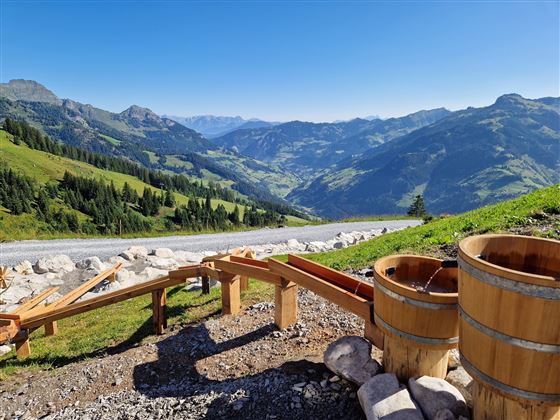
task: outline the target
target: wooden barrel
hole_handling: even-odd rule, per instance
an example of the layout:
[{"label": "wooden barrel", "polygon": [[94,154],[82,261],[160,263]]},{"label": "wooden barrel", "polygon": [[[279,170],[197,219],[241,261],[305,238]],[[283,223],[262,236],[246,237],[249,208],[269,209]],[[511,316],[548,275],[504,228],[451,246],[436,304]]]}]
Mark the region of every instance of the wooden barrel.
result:
[{"label": "wooden barrel", "polygon": [[[480,418],[506,418],[504,414],[498,415],[495,408],[497,398],[513,399],[521,403],[510,412],[517,417],[548,418],[554,413],[560,417],[560,410],[547,408],[545,414],[535,414],[535,405],[560,405],[560,241],[530,237],[510,235],[483,235],[466,238],[459,245],[459,283],[460,349],[462,364],[473,377],[482,383],[482,390],[490,389],[500,396],[484,397],[488,403],[474,402]],[[513,405],[511,401],[503,401],[501,413],[505,404]]]},{"label": "wooden barrel", "polygon": [[[411,255],[396,255],[382,258],[375,263],[374,270],[375,285],[374,290],[374,318],[376,325],[385,333],[383,358],[385,371],[396,373],[401,381],[417,375],[426,375],[444,378],[447,373],[449,349],[457,347],[459,330],[457,308],[457,270],[455,266],[446,267],[443,261],[438,259]],[[426,291],[422,289],[430,279],[429,287]]]}]

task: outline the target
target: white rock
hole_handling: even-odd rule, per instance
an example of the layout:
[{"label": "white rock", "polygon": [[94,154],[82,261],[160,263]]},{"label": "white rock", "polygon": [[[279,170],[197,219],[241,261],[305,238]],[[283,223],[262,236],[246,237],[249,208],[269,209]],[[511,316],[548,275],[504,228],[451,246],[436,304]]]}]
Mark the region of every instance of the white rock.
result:
[{"label": "white rock", "polygon": [[120,263],[124,265],[126,265],[128,264],[128,260],[120,256],[112,256],[107,260],[107,264],[112,265],[114,265]]},{"label": "white rock", "polygon": [[202,259],[202,255],[187,251],[175,251],[174,253],[176,258],[187,262],[192,262],[197,263],[201,261]]},{"label": "white rock", "polygon": [[120,282],[125,281],[129,279],[131,275],[134,275],[134,273],[125,269],[123,269],[121,268],[120,270],[116,272],[116,280]]},{"label": "white rock", "polygon": [[34,273],[32,263],[27,260],[23,260],[25,261],[22,261],[14,267],[14,269],[17,273],[25,275],[31,274]]},{"label": "white rock", "polygon": [[360,387],[357,393],[360,404],[368,420],[390,419],[391,420],[424,420],[423,416],[420,410],[416,405],[405,388],[401,389],[395,374],[391,373],[376,375]]},{"label": "white rock", "polygon": [[66,272],[71,272],[74,268],[74,264],[68,256],[60,254],[55,256],[43,257],[38,260],[33,267],[35,273],[39,274],[43,274],[49,272],[53,273]]},{"label": "white rock", "polygon": [[164,276],[168,274],[168,270],[163,270],[151,267],[146,267],[142,272],[138,274],[138,277],[140,277],[144,280],[149,280]]},{"label": "white rock", "polygon": [[327,245],[325,242],[319,241],[312,241],[307,244],[307,245],[305,250],[309,252],[319,252],[324,250],[327,249]]},{"label": "white rock", "polygon": [[148,251],[145,247],[139,246],[133,246],[129,248],[128,248],[127,252],[133,255],[135,259],[146,258],[148,255]]},{"label": "white rock", "polygon": [[121,257],[125,260],[129,261],[133,261],[135,259],[135,255],[132,253],[128,251],[123,251],[120,255],[119,253],[119,257]]},{"label": "white rock", "polygon": [[0,357],[8,353],[12,350],[12,347],[9,345],[0,345]]},{"label": "white rock", "polygon": [[473,403],[472,393],[474,384],[473,379],[465,370],[461,365],[458,368],[449,372],[446,378],[447,383],[448,382],[456,388],[457,388],[464,398],[467,404],[467,406],[472,407]]},{"label": "white rock", "polygon": [[81,269],[94,269],[98,271],[102,271],[106,268],[104,263],[102,263],[100,259],[96,256],[86,258],[76,263],[76,268]]},{"label": "white rock", "polygon": [[463,416],[468,417],[468,409],[464,398],[458,390],[449,383],[442,379],[427,376],[423,376],[416,379],[412,378],[408,380],[408,386],[414,399],[420,406],[427,419],[434,419],[439,411],[445,409],[449,409],[456,417]]},{"label": "white rock", "polygon": [[303,245],[296,239],[289,239],[287,242],[287,246],[290,248],[298,249]]},{"label": "white rock", "polygon": [[345,336],[330,344],[324,354],[324,363],[331,371],[344,378],[359,385],[363,384],[381,371],[381,367],[378,362],[371,358],[371,354],[372,346],[370,342],[361,337],[355,336]]},{"label": "white rock", "polygon": [[151,255],[162,258],[173,258],[174,254],[172,250],[168,248],[158,248],[153,250],[152,250],[150,254]]},{"label": "white rock", "polygon": [[158,258],[156,259],[151,261],[151,266],[159,269],[166,270],[172,269],[178,267],[177,261],[171,258]]}]

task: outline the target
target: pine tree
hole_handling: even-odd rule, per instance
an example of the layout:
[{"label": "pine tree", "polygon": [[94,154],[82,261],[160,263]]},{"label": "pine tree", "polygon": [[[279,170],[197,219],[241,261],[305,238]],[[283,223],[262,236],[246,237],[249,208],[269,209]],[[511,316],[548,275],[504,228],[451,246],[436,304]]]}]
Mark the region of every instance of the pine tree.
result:
[{"label": "pine tree", "polygon": [[416,196],[409,208],[407,215],[415,217],[421,217],[426,216],[427,212],[425,208],[424,200],[422,195],[416,195]]}]

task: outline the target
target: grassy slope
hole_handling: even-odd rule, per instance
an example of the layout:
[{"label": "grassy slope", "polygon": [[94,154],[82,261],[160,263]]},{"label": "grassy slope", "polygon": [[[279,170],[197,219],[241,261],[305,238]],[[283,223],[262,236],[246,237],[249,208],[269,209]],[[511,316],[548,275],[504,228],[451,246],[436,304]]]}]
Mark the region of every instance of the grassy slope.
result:
[{"label": "grassy slope", "polygon": [[[560,213],[560,184],[558,184],[515,199],[488,206],[459,215],[444,218],[413,228],[388,234],[349,248],[327,253],[309,255],[308,258],[337,269],[370,267],[379,257],[396,253],[437,254],[440,247],[455,244],[467,236],[492,232],[500,232],[512,227],[534,223],[543,209],[556,214]],[[556,226],[556,231],[547,232],[546,236],[559,237],[560,226]]]},{"label": "grassy slope", "polygon": [[[517,226],[529,226],[543,210],[560,214],[560,184],[513,200],[480,209],[461,215],[438,220],[426,225],[388,234],[343,250],[306,256],[314,260],[338,268],[354,267],[359,268],[370,265],[378,258],[385,255],[408,252],[423,254],[437,253],[440,246],[456,243],[462,238],[471,234],[500,231]],[[31,343],[33,354],[29,359],[17,361],[13,352],[0,358],[0,380],[25,368],[48,368],[57,366],[136,344],[150,334],[150,296],[145,296],[60,321],[59,335],[52,337],[44,337],[41,329],[33,333]],[[219,289],[212,289],[212,294],[204,296],[197,292],[186,292],[179,287],[170,291],[168,301],[169,325],[196,322],[219,314],[220,304]],[[248,305],[256,301],[273,300],[273,286],[252,280],[249,290],[243,294],[243,304]],[[548,232],[548,236],[559,238],[560,226],[556,226],[556,231]]]},{"label": "grassy slope", "polygon": [[[12,136],[0,129],[0,160],[7,162],[9,166],[43,183],[62,179],[64,172],[67,170],[74,174],[86,177],[93,177],[109,182],[113,182],[120,189],[126,182],[141,195],[145,187],[149,187],[160,193],[160,189],[151,186],[132,176],[115,172],[100,169],[86,163],[52,155],[48,153],[31,149],[24,145],[15,145],[8,139]],[[0,225],[2,229],[0,239],[23,239],[49,237],[64,237],[65,235],[38,234],[38,223],[32,215],[26,214],[18,216],[13,216],[0,207]],[[215,199],[211,201],[214,209],[221,203],[229,213],[234,209],[236,203]],[[182,194],[174,193],[175,197],[178,204],[187,204],[188,198]],[[303,223],[302,219],[289,216],[288,221],[295,224]],[[239,206],[241,217],[243,216],[243,206]]]}]

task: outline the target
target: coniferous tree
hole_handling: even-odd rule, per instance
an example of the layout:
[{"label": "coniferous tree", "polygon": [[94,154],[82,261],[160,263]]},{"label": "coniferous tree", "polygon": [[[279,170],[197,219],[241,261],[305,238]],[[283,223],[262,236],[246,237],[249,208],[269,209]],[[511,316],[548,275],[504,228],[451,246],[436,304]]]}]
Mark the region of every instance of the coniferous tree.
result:
[{"label": "coniferous tree", "polygon": [[408,210],[407,215],[417,217],[421,217],[426,216],[427,212],[425,208],[424,200],[422,195],[416,195]]}]

